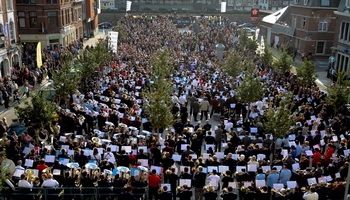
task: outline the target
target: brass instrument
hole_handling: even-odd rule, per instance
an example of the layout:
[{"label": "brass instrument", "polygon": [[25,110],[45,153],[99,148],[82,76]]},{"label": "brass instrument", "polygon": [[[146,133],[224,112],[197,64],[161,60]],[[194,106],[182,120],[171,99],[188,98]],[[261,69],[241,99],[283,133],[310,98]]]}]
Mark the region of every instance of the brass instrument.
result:
[{"label": "brass instrument", "polygon": [[162,194],[164,192],[162,188],[159,188],[158,190],[158,194]]},{"label": "brass instrument", "polygon": [[77,178],[75,182],[76,185],[79,186],[81,182],[81,172],[82,174],[81,168],[73,168],[71,169],[70,170],[70,174],[71,178],[75,178],[76,175],[77,177]]},{"label": "brass instrument", "polygon": [[34,172],[32,169],[27,169],[26,171],[27,177],[27,181],[30,182],[34,182],[35,181]]}]

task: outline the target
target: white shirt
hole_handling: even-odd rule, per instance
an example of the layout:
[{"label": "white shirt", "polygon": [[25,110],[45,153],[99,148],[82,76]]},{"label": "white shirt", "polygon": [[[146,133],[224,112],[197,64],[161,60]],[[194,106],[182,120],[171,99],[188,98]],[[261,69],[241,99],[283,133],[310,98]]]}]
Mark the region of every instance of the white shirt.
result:
[{"label": "white shirt", "polygon": [[33,186],[33,184],[28,182],[27,180],[19,180],[18,185],[18,187],[28,188],[32,188]]},{"label": "white shirt", "polygon": [[103,158],[107,160],[109,162],[114,164],[115,162],[115,158],[113,153],[109,152],[105,152]]},{"label": "white shirt", "polygon": [[179,97],[179,100],[180,104],[184,104],[188,101],[187,100],[185,95],[183,95]]},{"label": "white shirt", "polygon": [[42,183],[42,187],[58,187],[59,185],[59,184],[56,180],[52,179],[48,179],[46,180]]},{"label": "white shirt", "polygon": [[318,200],[319,198],[319,196],[316,192],[312,193],[307,192],[303,195],[303,199],[308,200]]},{"label": "white shirt", "polygon": [[212,174],[213,175],[208,176],[206,180],[210,183],[208,184],[211,185],[215,187],[215,189],[217,189],[220,181],[220,176]]}]

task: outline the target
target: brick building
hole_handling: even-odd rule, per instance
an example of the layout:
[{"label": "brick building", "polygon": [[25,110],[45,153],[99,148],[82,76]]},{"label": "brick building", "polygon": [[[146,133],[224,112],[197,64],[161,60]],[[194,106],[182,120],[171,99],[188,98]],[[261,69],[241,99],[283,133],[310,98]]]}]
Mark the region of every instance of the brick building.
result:
[{"label": "brick building", "polygon": [[349,51],[350,47],[350,0],[341,0],[341,1],[338,8],[334,13],[337,19],[336,20],[336,27],[334,37],[334,41],[335,41],[332,48],[334,57],[334,61],[330,60],[330,64],[334,65],[336,69],[342,70],[347,72],[348,77],[350,77],[350,71],[349,67],[350,63],[350,55]]},{"label": "brick building", "polygon": [[83,36],[83,20],[82,16],[83,10],[83,0],[16,0],[16,5],[18,20],[18,28],[24,51],[29,53],[35,51],[38,42],[42,42],[42,48],[49,48],[53,49],[61,46],[66,46],[74,42],[78,39]]},{"label": "brick building", "polygon": [[340,0],[293,0],[290,6],[285,9],[276,12],[266,17],[262,20],[260,34],[264,36],[270,45],[276,47],[288,46],[292,51],[296,50],[300,56],[311,53],[314,59],[326,59],[333,54],[331,48],[333,45],[333,41],[336,28],[336,17],[334,13],[338,8]]},{"label": "brick building", "polygon": [[19,39],[18,37],[17,28],[15,7],[12,0],[0,0],[0,78],[3,78],[5,76],[10,76],[12,67],[17,64],[21,65],[20,46],[18,43]]}]

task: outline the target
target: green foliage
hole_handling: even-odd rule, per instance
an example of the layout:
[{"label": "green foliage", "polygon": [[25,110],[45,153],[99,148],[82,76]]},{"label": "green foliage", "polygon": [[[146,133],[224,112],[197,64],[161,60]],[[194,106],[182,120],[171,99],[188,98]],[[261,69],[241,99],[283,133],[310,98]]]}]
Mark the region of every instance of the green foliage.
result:
[{"label": "green foliage", "polygon": [[124,23],[125,22],[121,20],[119,21],[118,22],[117,26],[114,27],[114,31],[118,32],[118,39],[119,41],[123,41],[126,37],[127,35],[126,30],[128,30],[128,29]]},{"label": "green foliage", "polygon": [[223,63],[220,67],[224,74],[228,76],[235,77],[242,71],[243,65],[242,59],[243,57],[241,53],[237,51],[230,51],[228,56],[226,58]]},{"label": "green foliage", "polygon": [[297,76],[299,80],[302,85],[311,86],[315,84],[315,81],[317,77],[315,66],[312,62],[307,59],[304,59],[303,61],[297,69]]},{"label": "green foliage", "polygon": [[[0,192],[7,189],[7,187],[5,187],[5,181],[7,178],[8,168],[7,168],[4,166],[1,167],[0,176]],[[5,143],[7,139],[6,135],[5,135],[1,138],[0,143],[0,158],[1,164],[6,158],[6,145]]]},{"label": "green foliage", "polygon": [[73,66],[70,66],[74,63],[72,57],[67,56],[62,62],[62,65],[60,70],[53,73],[53,87],[55,90],[55,97],[60,103],[62,99],[67,99],[67,95],[68,96],[72,94],[76,91],[78,83],[80,82],[80,74],[78,70]]},{"label": "green foliage", "polygon": [[110,59],[110,55],[109,50],[106,46],[104,41],[100,41],[92,48],[86,48],[82,50],[79,54],[74,60],[75,67],[81,76],[82,81],[85,82],[89,77],[93,75],[95,71],[98,71],[100,66],[104,63]]},{"label": "green foliage", "polygon": [[280,55],[279,59],[275,60],[274,64],[273,62],[273,66],[276,70],[280,70],[282,72],[289,72],[291,68],[291,65],[293,61],[292,57],[289,55],[286,49],[282,49],[282,53]]},{"label": "green foliage", "polygon": [[266,43],[268,42],[265,42],[264,47],[264,51],[260,57],[260,59],[264,66],[271,66],[271,65],[273,62],[273,56],[272,51],[268,44]]},{"label": "green foliage", "polygon": [[55,105],[43,98],[36,94],[35,94],[31,96],[31,101],[26,101],[23,106],[16,106],[14,109],[19,121],[23,122],[28,126],[32,126],[35,128],[48,127],[52,121],[57,120],[57,116],[56,109]]},{"label": "green foliage", "polygon": [[251,58],[247,58],[244,62],[244,72],[245,76],[243,78],[241,85],[237,88],[237,92],[239,100],[243,102],[248,103],[254,102],[259,100],[263,97],[264,91],[263,89],[264,87],[261,81],[261,79],[257,72],[255,68],[255,66]]},{"label": "green foliage", "polygon": [[334,114],[345,112],[347,108],[345,104],[346,104],[350,103],[350,91],[349,87],[350,85],[350,81],[345,79],[348,77],[345,71],[340,71],[340,70],[336,72],[337,79],[336,83],[332,85],[333,86],[327,88],[328,97],[327,100],[329,104],[333,107]]},{"label": "green foliage", "polygon": [[246,30],[243,30],[239,35],[238,39],[239,43],[243,48],[247,46],[246,45],[248,44],[248,35]]},{"label": "green foliage", "polygon": [[274,137],[277,138],[282,138],[287,132],[294,123],[292,119],[292,113],[290,109],[289,110],[289,105],[292,100],[293,96],[291,93],[289,93],[285,95],[283,94],[279,96],[280,100],[279,107],[275,108],[271,106],[270,105],[266,112],[265,110],[264,116],[266,117],[266,120],[264,124],[264,130],[268,133],[273,133]]},{"label": "green foliage", "polygon": [[248,50],[252,51],[250,52],[255,52],[257,49],[258,48],[258,44],[256,40],[251,38],[248,38],[246,46]]},{"label": "green foliage", "polygon": [[148,98],[148,103],[146,106],[146,113],[150,115],[149,119],[151,123],[153,128],[157,131],[169,127],[173,125],[173,116],[171,112],[172,106],[171,95],[172,91],[170,83],[167,79],[172,72],[172,62],[168,48],[163,51],[159,51],[155,52],[151,59],[152,66],[150,75],[153,82],[150,87],[149,91],[144,95]]}]

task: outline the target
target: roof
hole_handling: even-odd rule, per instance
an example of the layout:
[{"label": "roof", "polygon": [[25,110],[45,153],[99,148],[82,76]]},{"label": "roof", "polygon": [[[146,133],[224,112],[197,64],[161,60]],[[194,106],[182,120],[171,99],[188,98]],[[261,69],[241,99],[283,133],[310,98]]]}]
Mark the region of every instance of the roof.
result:
[{"label": "roof", "polygon": [[274,24],[281,19],[284,14],[285,14],[289,7],[289,6],[285,7],[284,8],[273,13],[264,17],[262,20],[262,21],[267,23]]}]

